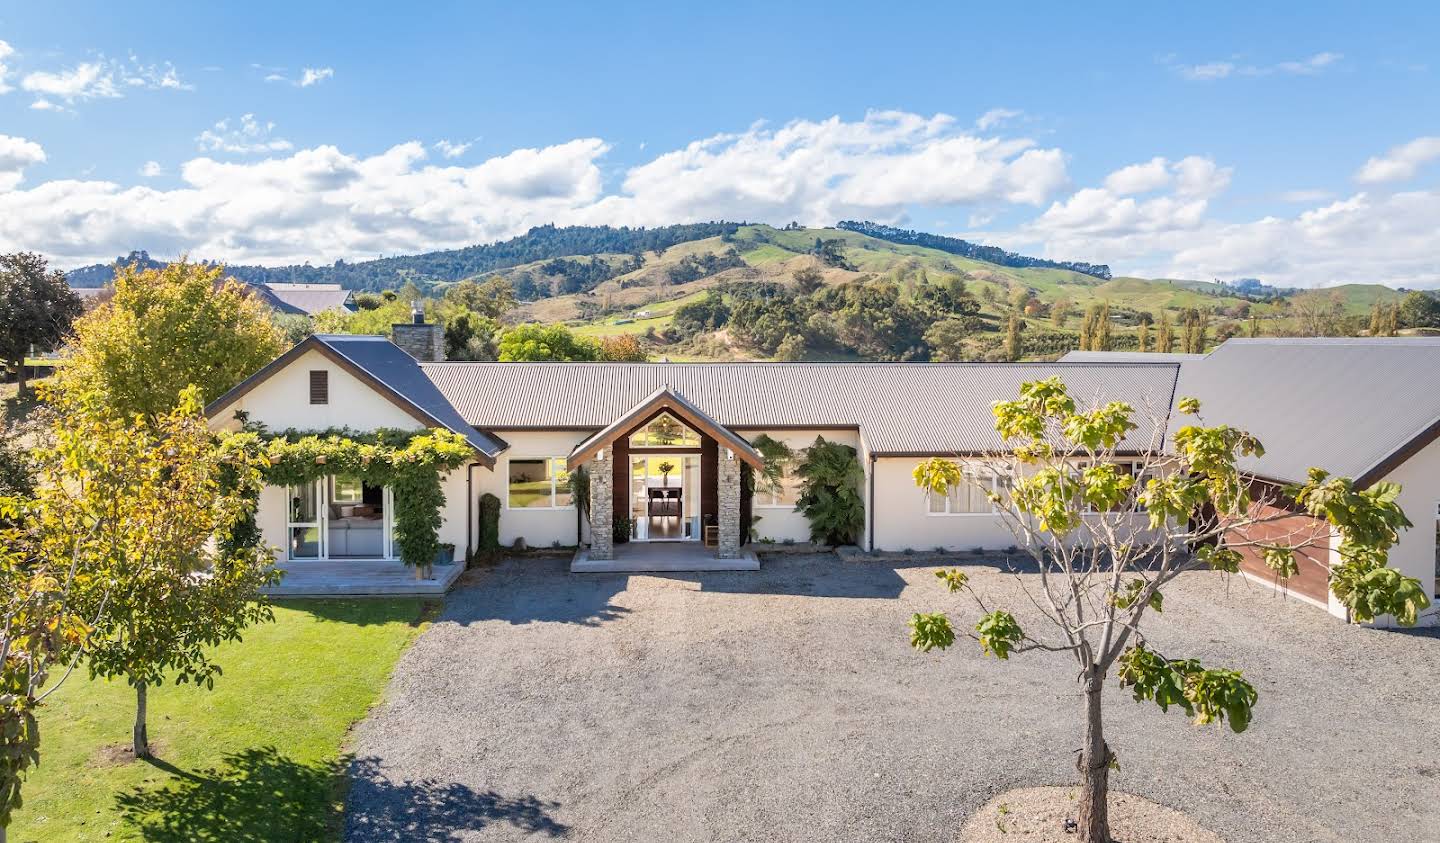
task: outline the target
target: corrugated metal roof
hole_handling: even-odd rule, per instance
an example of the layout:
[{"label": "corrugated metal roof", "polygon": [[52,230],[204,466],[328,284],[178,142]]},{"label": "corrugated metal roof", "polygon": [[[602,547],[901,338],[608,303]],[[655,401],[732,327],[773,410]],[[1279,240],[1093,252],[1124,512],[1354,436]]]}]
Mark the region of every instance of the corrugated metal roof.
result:
[{"label": "corrugated metal roof", "polygon": [[463,418],[422,371],[417,361],[384,337],[348,335],[315,335],[315,338],[390,388],[450,430],[464,436],[478,450],[492,458],[508,447],[504,440],[488,432],[477,430]]},{"label": "corrugated metal roof", "polygon": [[[1163,421],[1172,400],[1177,366],[1146,364],[822,364],[788,363],[688,364],[598,363],[453,363],[421,363],[422,370],[468,423],[491,430],[543,427],[602,429],[660,388],[673,389],[722,425],[733,428],[816,426],[852,426],[860,428],[869,448],[878,453],[960,453],[998,450],[1002,444],[993,427],[992,402],[1017,396],[1022,382],[1060,375],[1076,398],[1084,402],[1122,400],[1132,402],[1142,416],[1153,413]],[[1155,430],[1141,418],[1142,426],[1124,443],[1126,448],[1146,448]]]},{"label": "corrugated metal roof", "polygon": [[[1440,391],[1434,388],[1440,372],[1440,338],[1354,339],[1324,338],[1320,339],[1231,339],[1201,360],[1182,364],[1176,395],[1201,399],[1203,419],[1209,424],[1222,423],[1246,429],[1258,437],[1266,449],[1264,457],[1243,461],[1243,469],[1276,480],[1303,481],[1309,468],[1316,465],[1338,475],[1359,478],[1440,419]],[[1172,430],[1186,422],[1176,418]]]}]

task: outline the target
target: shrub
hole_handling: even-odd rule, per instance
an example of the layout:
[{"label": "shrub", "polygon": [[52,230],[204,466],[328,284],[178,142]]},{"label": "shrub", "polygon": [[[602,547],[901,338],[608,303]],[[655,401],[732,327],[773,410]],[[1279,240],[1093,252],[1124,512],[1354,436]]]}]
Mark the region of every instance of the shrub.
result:
[{"label": "shrub", "polygon": [[481,495],[479,503],[479,538],[478,545],[481,552],[488,553],[494,553],[500,549],[499,532],[499,523],[501,507],[501,502],[498,497],[489,493]]},{"label": "shrub", "polygon": [[855,448],[818,437],[804,452],[796,470],[802,480],[801,492],[795,508],[804,514],[810,523],[812,542],[836,545],[853,544],[864,527],[864,503],[859,491],[864,475]]},{"label": "shrub", "polygon": [[634,524],[634,520],[624,515],[618,515],[614,517],[613,528],[613,539],[614,543],[619,544],[627,543],[630,539]]}]

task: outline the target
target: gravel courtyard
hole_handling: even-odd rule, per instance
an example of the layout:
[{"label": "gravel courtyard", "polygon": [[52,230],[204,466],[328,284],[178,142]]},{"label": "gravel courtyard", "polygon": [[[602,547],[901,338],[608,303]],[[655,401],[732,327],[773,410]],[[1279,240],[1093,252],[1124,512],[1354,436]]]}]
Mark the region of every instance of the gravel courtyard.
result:
[{"label": "gravel courtyard", "polygon": [[[902,567],[807,556],[766,558],[759,573],[667,575],[570,575],[561,559],[511,561],[468,575],[448,599],[444,614],[399,662],[384,704],[357,728],[347,840],[824,841],[953,840],[966,815],[998,793],[1019,786],[1073,783],[1079,700],[1063,656],[1027,652],[1004,663],[981,657],[977,645],[925,656],[909,649],[905,623],[912,612],[944,609],[973,623],[973,604],[944,592],[928,566]],[[1173,585],[1149,637],[1158,650],[1241,668],[1262,694],[1254,723],[1246,733],[1190,725],[1182,714],[1135,703],[1112,682],[1108,703],[1109,739],[1122,765],[1111,784],[1188,813],[1229,841],[1402,841],[1440,838],[1440,639],[1433,631],[1396,633],[1347,627],[1322,613],[1235,579],[1193,573]],[[976,565],[971,580],[990,601],[1029,617],[1013,576]]]}]

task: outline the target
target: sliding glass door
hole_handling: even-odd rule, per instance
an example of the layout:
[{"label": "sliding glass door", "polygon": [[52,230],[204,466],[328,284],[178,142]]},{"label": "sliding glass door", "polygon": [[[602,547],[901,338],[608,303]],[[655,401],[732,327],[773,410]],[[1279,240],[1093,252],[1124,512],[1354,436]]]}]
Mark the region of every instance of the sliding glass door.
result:
[{"label": "sliding glass door", "polygon": [[289,512],[287,527],[287,551],[290,559],[394,559],[393,524],[393,496],[390,487],[369,486],[356,477],[332,476],[287,489]]}]

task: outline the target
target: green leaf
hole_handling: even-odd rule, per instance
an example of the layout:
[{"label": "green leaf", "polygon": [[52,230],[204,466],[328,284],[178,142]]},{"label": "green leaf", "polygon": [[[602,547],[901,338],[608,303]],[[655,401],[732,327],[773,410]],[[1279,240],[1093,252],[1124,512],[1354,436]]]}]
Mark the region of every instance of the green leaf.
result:
[{"label": "green leaf", "polygon": [[947,615],[938,613],[918,613],[914,614],[908,624],[911,630],[910,642],[912,647],[923,652],[928,652],[934,648],[947,649],[955,642],[955,634]]},{"label": "green leaf", "polygon": [[1023,633],[1018,623],[1010,613],[996,610],[982,617],[975,627],[984,653],[991,654],[1003,660],[1008,658],[1013,648],[1023,641]]},{"label": "green leaf", "polygon": [[935,572],[935,575],[946,583],[948,590],[952,593],[956,592],[967,586],[968,582],[968,575],[957,569],[943,569]]}]

